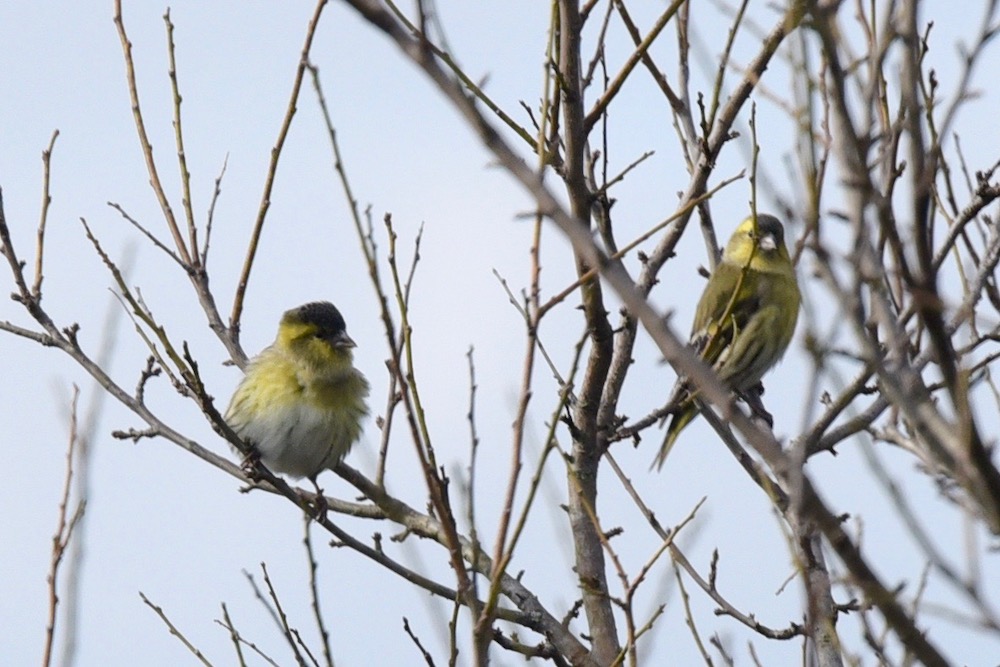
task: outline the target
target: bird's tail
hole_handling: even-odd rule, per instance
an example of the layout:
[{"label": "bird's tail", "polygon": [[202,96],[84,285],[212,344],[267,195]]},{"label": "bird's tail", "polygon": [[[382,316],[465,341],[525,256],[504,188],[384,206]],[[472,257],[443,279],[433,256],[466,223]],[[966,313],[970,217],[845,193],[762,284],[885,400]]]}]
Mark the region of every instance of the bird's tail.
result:
[{"label": "bird's tail", "polygon": [[663,442],[659,451],[651,466],[660,470],[675,442],[683,429],[693,420],[698,416],[699,409],[695,401],[692,399],[686,401],[672,417]]}]

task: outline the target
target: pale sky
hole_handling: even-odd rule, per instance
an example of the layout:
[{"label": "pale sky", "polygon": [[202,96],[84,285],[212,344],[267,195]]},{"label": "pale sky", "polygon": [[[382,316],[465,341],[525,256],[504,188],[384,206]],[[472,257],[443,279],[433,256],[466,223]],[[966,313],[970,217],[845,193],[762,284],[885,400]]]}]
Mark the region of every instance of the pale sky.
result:
[{"label": "pale sky", "polygon": [[[383,259],[387,248],[381,218],[391,212],[400,238],[399,255],[409,261],[417,229],[425,224],[412,308],[420,380],[438,454],[459,486],[469,455],[467,349],[475,347],[482,476],[477,510],[487,536],[495,526],[524,351],[523,325],[493,273],[496,269],[517,292],[528,284],[529,201],[413,66],[339,2],[327,6],[313,48],[355,195],[372,213]],[[118,309],[110,278],[84,237],[79,218],[84,217],[115,259],[135,252],[131,280],[176,341],[187,340],[218,403],[225,404],[240,376],[202,318],[189,283],[177,268],[106,204],[113,201],[164,239],[166,234],[136,139],[111,3],[6,2],[0,5],[0,178],[7,218],[20,256],[31,264],[42,186],[42,153],[56,128],[43,304],[59,324],[79,323],[81,344],[96,355],[108,309]],[[266,563],[293,623],[317,646],[308,602],[301,518],[287,502],[260,492],[241,494],[235,481],[165,440],[118,442],[109,432],[144,424],[108,399],[96,431],[86,528],[77,665],[192,665],[195,659],[139,599],[143,591],[215,665],[235,663],[229,636],[217,623],[224,602],[240,631],[285,665],[292,659],[242,574]],[[227,314],[313,5],[178,1],[171,3],[195,214],[203,222],[217,175],[229,160],[216,210],[209,267],[221,312]],[[312,299],[337,303],[358,346],[355,361],[372,382],[372,416],[384,414],[387,346],[311,84],[305,85],[284,153],[243,319],[243,346],[252,355],[271,342],[280,312]],[[0,663],[38,664],[45,633],[48,564],[64,472],[68,397],[75,382],[86,407],[97,391],[86,375],[60,352],[0,332],[0,444],[7,464],[0,502],[6,520],[0,558]],[[794,570],[770,505],[699,419],[683,437],[662,474],[647,473],[653,446],[618,448],[614,454],[665,525],[681,521],[703,496],[708,499],[681,544],[703,573],[715,548],[721,552],[719,584],[734,602],[776,628],[802,619],[799,581],[780,589]],[[450,609],[347,549],[330,549],[316,532],[322,601],[338,666],[419,664],[420,656],[402,631],[402,616],[442,664]],[[542,81],[547,2],[470,3],[438,0],[451,47],[472,77],[521,122],[528,123],[519,101],[536,106]],[[619,170],[650,148],[657,153],[619,185],[615,210],[619,237],[629,240],[673,212],[676,195],[687,183],[666,104],[640,72],[612,111],[612,160]],[[844,446],[837,457],[819,456],[808,467],[836,511],[864,515],[864,543],[885,580],[917,585],[924,563],[854,446]],[[126,2],[125,21],[134,49],[143,112],[175,212],[181,212],[167,73],[163,4]],[[572,554],[559,503],[565,500],[565,477],[556,461],[513,568],[558,616],[573,603]],[[684,336],[702,283],[693,270],[705,262],[703,245],[693,226],[653,295]],[[654,647],[680,666],[699,661],[667,561],[663,560],[642,600],[645,609],[667,602]],[[962,524],[908,457],[878,450],[943,546],[965,539]],[[704,638],[718,632],[741,665],[751,663],[745,644],[752,640],[763,664],[794,664],[802,644],[761,640],[730,619],[712,617],[713,605],[692,585],[688,587]],[[799,431],[806,373],[801,326],[791,352],[765,383],[779,436]],[[604,524],[630,526],[623,560],[635,572],[657,544],[608,470],[601,491]],[[634,379],[622,398],[633,419],[663,403],[675,377],[641,337]],[[970,169],[986,169],[1000,153],[994,89],[960,120]],[[161,416],[216,452],[230,453],[194,408],[161,380],[152,382],[147,398]],[[975,665],[1000,653],[1000,644],[956,623],[934,619],[934,638],[956,664]],[[762,158],[781,177],[792,139],[786,119],[759,93]],[[129,321],[119,316],[112,375],[126,388],[134,388],[147,353]],[[409,441],[398,431],[388,488],[422,510],[424,493]],[[545,322],[541,335],[563,373],[579,331],[579,317],[570,305]],[[954,77],[961,16],[935,16],[934,46],[944,90]],[[444,550],[411,538],[394,552],[413,567],[453,586]],[[572,281],[566,245],[552,228],[545,237],[543,287],[551,295]],[[550,372],[539,366],[527,465],[532,466],[556,397]],[[719,194],[712,206],[722,239],[745,214],[749,189],[744,180]],[[380,434],[371,419],[348,463],[371,474]],[[712,59],[719,51],[726,24],[706,4],[698,31]],[[358,537],[399,532],[391,525],[335,518]],[[735,145],[725,152],[714,182],[748,166]],[[764,84],[779,95],[788,95],[787,78],[776,62]],[[348,484],[327,473],[322,482],[329,495],[354,499]],[[4,299],[0,319],[31,326],[21,306]],[[947,606],[955,600],[951,591],[932,579],[927,598]],[[737,42],[736,59],[744,63],[756,46],[749,35]],[[1000,568],[994,555],[981,564],[984,579],[996,581]],[[838,627],[857,647],[857,622],[848,616]],[[618,62],[629,52],[616,33],[608,56]],[[1000,424],[995,414],[980,416],[991,441]],[[775,19],[762,3],[753,16],[766,27]],[[672,37],[665,36],[660,56],[668,63]],[[497,664],[514,664],[513,657],[496,650]],[[5,265],[0,294],[12,290]],[[799,266],[809,301],[808,271]]]}]

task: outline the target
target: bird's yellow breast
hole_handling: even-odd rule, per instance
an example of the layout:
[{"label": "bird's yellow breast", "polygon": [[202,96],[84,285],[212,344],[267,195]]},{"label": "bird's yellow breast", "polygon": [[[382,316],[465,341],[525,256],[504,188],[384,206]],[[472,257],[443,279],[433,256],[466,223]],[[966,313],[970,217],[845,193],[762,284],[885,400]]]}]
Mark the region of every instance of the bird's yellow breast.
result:
[{"label": "bird's yellow breast", "polygon": [[346,364],[316,364],[272,345],[252,361],[244,378],[233,397],[225,418],[237,434],[258,450],[265,465],[276,471],[299,477],[315,475],[319,471],[334,464],[345,455],[361,433],[361,420],[367,413],[366,398],[369,390],[367,380],[351,365],[349,356]]}]

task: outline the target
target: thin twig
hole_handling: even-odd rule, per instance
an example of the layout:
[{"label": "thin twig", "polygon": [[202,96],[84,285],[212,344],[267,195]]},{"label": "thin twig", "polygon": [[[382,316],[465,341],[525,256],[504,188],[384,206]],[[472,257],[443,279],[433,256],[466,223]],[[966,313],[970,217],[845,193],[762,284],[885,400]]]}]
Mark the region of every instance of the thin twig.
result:
[{"label": "thin twig", "polygon": [[312,610],[320,636],[325,660],[328,667],[333,667],[334,663],[329,640],[330,636],[320,606],[320,598],[318,588],[318,565],[315,558],[310,530],[312,522],[309,516],[305,516],[304,525],[304,536],[303,541],[305,548],[309,569],[309,584]]},{"label": "thin twig", "polygon": [[274,146],[271,151],[271,155],[257,216],[250,235],[247,251],[235,294],[229,324],[234,340],[238,340],[239,330],[245,295],[249,282],[251,272],[271,200],[271,195],[277,172],[278,165],[291,124],[296,111],[303,78],[309,62],[309,54],[322,12],[328,0],[318,0],[308,25],[286,112]]},{"label": "thin twig", "polygon": [[71,513],[69,506],[70,496],[74,486],[74,470],[76,450],[79,443],[77,424],[77,409],[79,390],[74,385],[70,406],[69,436],[66,457],[66,469],[62,496],[60,501],[57,527],[52,539],[52,548],[49,572],[47,577],[49,604],[42,664],[46,667],[51,664],[59,602],[58,588],[60,564],[73,537],[75,529],[84,515],[86,504],[85,500],[78,501]]},{"label": "thin twig", "polygon": [[169,619],[163,609],[159,606],[152,603],[142,591],[139,592],[140,597],[145,604],[156,613],[169,630],[171,635],[176,636],[180,642],[197,658],[199,662],[207,667],[211,667],[211,663],[206,658]]},{"label": "thin twig", "polygon": [[36,235],[35,276],[31,290],[36,299],[41,300],[41,291],[43,279],[44,242],[49,208],[52,199],[50,191],[51,163],[51,158],[55,142],[59,135],[59,130],[55,129],[52,135],[48,147],[42,152],[43,170],[43,191],[40,218]]}]

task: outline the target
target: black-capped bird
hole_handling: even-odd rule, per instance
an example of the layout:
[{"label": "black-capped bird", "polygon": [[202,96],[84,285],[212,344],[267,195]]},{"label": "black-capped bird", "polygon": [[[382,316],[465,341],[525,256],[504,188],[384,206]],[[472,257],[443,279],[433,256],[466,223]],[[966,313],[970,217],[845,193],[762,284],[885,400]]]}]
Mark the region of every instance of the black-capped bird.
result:
[{"label": "black-capped bird", "polygon": [[[748,218],[739,225],[726,245],[721,260],[709,278],[696,309],[689,345],[715,370],[721,381],[734,391],[743,392],[753,387],[782,357],[793,337],[800,305],[800,294],[794,270],[785,242],[782,224],[773,215],[759,214]],[[696,395],[682,378],[675,387],[670,403],[676,407],[654,465],[661,467],[680,433],[699,413]]]},{"label": "black-capped bird", "polygon": [[275,341],[251,360],[225,414],[225,419],[235,433],[259,453],[260,459],[271,471],[297,478],[306,477],[315,482],[320,472],[334,466],[344,457],[361,435],[361,421],[368,413],[367,400],[369,385],[364,375],[353,366],[353,349],[356,345],[346,331],[345,321],[337,308],[328,302],[312,302],[287,311],[282,316]]}]

